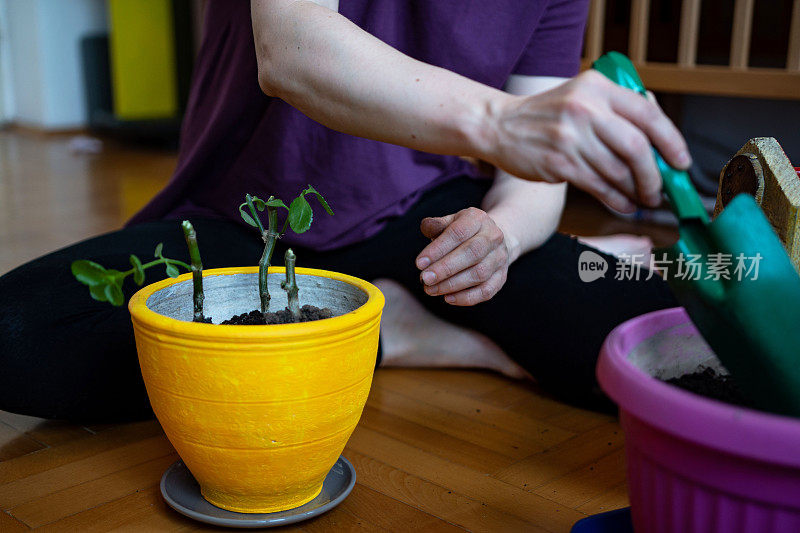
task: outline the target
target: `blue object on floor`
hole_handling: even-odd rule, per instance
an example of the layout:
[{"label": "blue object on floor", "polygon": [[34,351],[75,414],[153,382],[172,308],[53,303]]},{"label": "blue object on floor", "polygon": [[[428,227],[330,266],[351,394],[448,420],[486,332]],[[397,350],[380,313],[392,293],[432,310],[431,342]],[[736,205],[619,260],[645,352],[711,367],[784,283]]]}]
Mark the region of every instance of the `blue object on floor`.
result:
[{"label": "blue object on floor", "polygon": [[580,520],[572,526],[571,533],[634,533],[631,518],[630,507],[593,515]]}]

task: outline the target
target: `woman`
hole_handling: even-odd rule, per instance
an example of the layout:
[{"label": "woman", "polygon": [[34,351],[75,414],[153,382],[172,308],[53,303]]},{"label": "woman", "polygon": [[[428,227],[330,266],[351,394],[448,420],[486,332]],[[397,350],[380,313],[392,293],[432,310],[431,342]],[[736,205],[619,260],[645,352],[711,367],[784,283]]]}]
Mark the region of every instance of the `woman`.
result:
[{"label": "woman", "polygon": [[[189,217],[197,229],[206,268],[256,263],[262,243],[239,220],[237,207],[246,193],[290,199],[310,182],[329,200],[337,215],[319,215],[311,232],[282,240],[296,250],[299,264],[336,270],[376,281],[387,295],[380,354],[384,365],[487,367],[515,377],[528,375],[566,400],[597,406],[593,366],[603,338],[619,321],[675,303],[659,279],[616,281],[611,275],[586,284],[578,276],[578,256],[588,248],[555,232],[563,206],[566,182],[586,190],[614,209],[629,211],[635,204],[656,205],[660,200],[660,179],[648,147],[654,143],[671,164],[685,169],[690,161],[685,142],[657,105],[590,72],[576,75],[587,2],[568,0],[450,0],[397,2],[393,0],[259,0],[211,1],[183,131],[178,168],[170,184],[123,229],[75,245],[26,264],[0,278],[0,409],[53,418],[118,421],[151,416],[139,372],[128,311],[92,301],[68,271],[71,260],[85,257],[110,267],[126,265],[130,254],[147,255],[159,240],[173,257],[184,248],[178,220]],[[482,176],[459,155],[482,159],[498,168],[492,180]],[[614,257],[604,256],[614,272]]]}]

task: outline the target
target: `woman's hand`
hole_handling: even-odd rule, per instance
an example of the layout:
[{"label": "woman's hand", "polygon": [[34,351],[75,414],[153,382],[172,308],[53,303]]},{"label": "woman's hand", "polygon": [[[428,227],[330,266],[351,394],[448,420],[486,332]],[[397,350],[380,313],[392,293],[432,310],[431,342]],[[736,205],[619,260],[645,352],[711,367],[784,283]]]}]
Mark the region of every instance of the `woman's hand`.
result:
[{"label": "woman's hand", "polygon": [[472,207],[451,215],[424,219],[421,224],[421,232],[433,241],[416,257],[416,266],[422,270],[421,277],[425,292],[432,296],[444,296],[446,302],[453,305],[470,306],[492,298],[502,287],[506,280],[509,263],[509,256],[504,233],[485,211]]},{"label": "woman's hand", "polygon": [[660,204],[661,180],[650,146],[655,145],[669,164],[679,168],[687,168],[691,161],[685,141],[676,128],[656,103],[615,84],[597,72],[588,71],[554,89],[537,95],[528,97],[510,96],[494,102],[488,112],[490,126],[484,133],[485,149],[480,157],[521,178],[551,182],[568,182],[590,193],[611,207],[621,211],[633,211],[633,199],[651,207]]}]

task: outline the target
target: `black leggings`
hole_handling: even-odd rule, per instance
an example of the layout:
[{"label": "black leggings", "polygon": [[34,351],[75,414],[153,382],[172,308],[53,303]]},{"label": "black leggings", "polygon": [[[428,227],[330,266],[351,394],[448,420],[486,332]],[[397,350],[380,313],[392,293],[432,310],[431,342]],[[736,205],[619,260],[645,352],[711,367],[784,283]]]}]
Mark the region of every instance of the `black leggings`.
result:
[{"label": "black leggings", "polygon": [[[358,244],[325,253],[296,248],[300,265],[339,271],[369,280],[388,277],[407,287],[431,312],[448,321],[481,332],[498,344],[508,355],[533,375],[543,388],[566,401],[591,406],[603,401],[595,385],[594,366],[603,339],[616,324],[640,314],[677,305],[666,285],[656,276],[648,281],[614,281],[615,259],[605,254],[610,266],[607,276],[587,284],[578,278],[578,255],[588,248],[569,237],[558,233],[539,248],[519,258],[510,268],[506,285],[492,300],[470,307],[454,307],[423,293],[414,259],[429,241],[418,231],[421,218],[454,213],[469,206],[479,206],[489,185],[465,178],[453,180],[425,194],[405,216],[393,220],[376,236]],[[188,261],[182,230],[177,221],[159,221],[130,227],[87,240],[32,261],[0,277],[0,409],[40,417],[82,421],[124,421],[152,416],[138,364],[128,307],[116,307],[90,299],[87,288],[71,277],[70,261],[88,258],[110,268],[127,269],[131,252],[144,259],[151,256],[156,243],[163,242],[165,256]],[[194,219],[205,268],[256,264],[263,246],[252,229],[227,221]],[[159,266],[147,271],[147,283],[166,277]],[[130,279],[125,282],[126,299],[138,288]],[[283,249],[277,249],[274,257],[283,257]]]}]

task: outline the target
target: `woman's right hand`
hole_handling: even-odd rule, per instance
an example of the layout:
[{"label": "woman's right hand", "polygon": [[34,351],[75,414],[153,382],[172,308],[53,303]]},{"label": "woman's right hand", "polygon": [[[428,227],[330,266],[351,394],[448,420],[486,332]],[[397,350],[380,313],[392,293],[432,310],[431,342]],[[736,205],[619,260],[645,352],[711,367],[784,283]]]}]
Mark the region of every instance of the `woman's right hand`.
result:
[{"label": "woman's right hand", "polygon": [[599,73],[590,70],[551,90],[534,96],[523,97],[507,95],[489,106],[489,130],[482,135],[485,149],[480,151],[482,158],[520,178],[556,183],[567,182],[590,193],[612,208],[625,212],[634,211],[636,202],[649,206],[659,205],[661,198],[661,180],[650,146],[656,146],[669,164],[685,170],[692,163],[685,140],[656,103],[612,82]]}]

